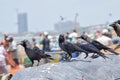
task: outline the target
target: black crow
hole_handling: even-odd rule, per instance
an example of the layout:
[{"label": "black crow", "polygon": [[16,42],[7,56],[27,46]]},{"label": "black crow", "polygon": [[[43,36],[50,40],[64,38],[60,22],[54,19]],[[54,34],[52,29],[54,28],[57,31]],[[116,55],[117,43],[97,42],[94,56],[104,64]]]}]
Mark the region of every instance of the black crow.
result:
[{"label": "black crow", "polygon": [[120,38],[120,20],[117,21],[109,25],[110,27],[111,25],[114,29],[118,37],[119,36]]},{"label": "black crow", "polygon": [[118,55],[120,54],[116,52],[112,49],[104,45],[97,41],[92,39],[85,35],[81,35],[81,38],[89,43],[93,45],[100,50],[104,49],[102,50],[106,51],[106,50],[113,53],[117,55]]},{"label": "black crow", "polygon": [[59,43],[59,47],[64,51],[68,53],[66,54],[68,54],[70,59],[72,58],[72,53],[75,52],[85,52],[87,56],[88,52],[80,48],[76,45],[69,42],[65,41],[65,39],[64,35],[60,34],[62,35],[59,35],[59,41],[58,39]]},{"label": "black crow", "polygon": [[[99,55],[105,59],[106,57],[104,53],[100,52],[100,50],[98,49],[93,45],[89,43],[85,43],[81,44],[82,43],[77,43],[77,47],[78,46],[82,49],[90,53],[95,53]],[[88,54],[85,56],[88,57]]]},{"label": "black crow", "polygon": [[48,58],[52,60],[55,60],[50,56],[52,55],[44,54],[46,53],[42,50],[41,50],[36,46],[32,48],[34,49],[33,50],[37,53],[43,58]]},{"label": "black crow", "polygon": [[40,62],[41,58],[45,58],[54,59],[52,58],[51,57],[51,56],[47,54],[44,54],[44,52],[39,50],[39,48],[38,47],[34,47],[33,49],[27,47],[28,45],[27,46],[28,41],[26,40],[25,40],[21,42],[21,44],[24,48],[27,55],[31,61],[33,66],[34,62],[34,60],[37,60],[38,62],[38,66],[39,64],[39,60]]}]

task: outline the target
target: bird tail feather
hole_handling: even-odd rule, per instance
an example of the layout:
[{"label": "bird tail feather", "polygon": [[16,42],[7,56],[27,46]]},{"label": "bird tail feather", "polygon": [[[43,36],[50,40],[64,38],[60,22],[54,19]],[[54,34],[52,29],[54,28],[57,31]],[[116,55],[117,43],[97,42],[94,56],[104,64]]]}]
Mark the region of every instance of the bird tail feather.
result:
[{"label": "bird tail feather", "polygon": [[108,51],[113,53],[117,55],[118,55],[120,54],[111,49],[108,49]]}]

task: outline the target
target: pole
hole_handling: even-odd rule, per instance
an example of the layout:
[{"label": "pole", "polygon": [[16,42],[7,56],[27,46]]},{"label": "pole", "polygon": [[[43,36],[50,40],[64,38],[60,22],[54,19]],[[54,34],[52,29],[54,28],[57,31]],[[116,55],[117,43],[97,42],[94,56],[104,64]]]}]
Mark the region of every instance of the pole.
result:
[{"label": "pole", "polygon": [[75,14],[75,19],[74,30],[76,30],[77,34],[78,32],[78,28],[77,21],[78,13]]}]

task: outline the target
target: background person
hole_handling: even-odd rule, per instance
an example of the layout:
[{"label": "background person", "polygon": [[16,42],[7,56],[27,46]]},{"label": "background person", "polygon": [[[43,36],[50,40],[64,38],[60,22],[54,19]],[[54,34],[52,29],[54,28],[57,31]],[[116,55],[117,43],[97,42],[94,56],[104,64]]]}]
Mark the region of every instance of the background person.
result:
[{"label": "background person", "polygon": [[7,51],[11,54],[12,58],[17,66],[18,64],[19,66],[19,56],[17,52],[17,44],[12,36],[10,36],[7,38],[9,45],[8,50]]},{"label": "background person", "polygon": [[10,67],[9,72],[10,74],[14,74],[22,68],[19,66],[19,57],[17,49],[17,44],[13,37],[12,36],[8,36],[7,40],[8,40],[9,45],[8,50],[7,50],[9,55],[8,58],[8,59],[10,63]]},{"label": "background person", "polygon": [[71,38],[71,42],[70,40],[71,43],[76,43],[76,39],[78,36],[78,34],[76,30],[74,29],[72,33],[69,34],[69,38]]},{"label": "background person", "polygon": [[7,56],[4,46],[3,47],[2,43],[0,43],[0,74],[5,73],[3,74],[8,74],[8,72],[6,66],[6,56]]},{"label": "background person", "polygon": [[35,47],[37,43],[35,38],[33,36],[32,40],[31,45],[32,43],[32,48]]},{"label": "background person", "polygon": [[107,29],[103,29],[102,31],[102,35],[98,38],[96,40],[103,44],[107,46],[109,46],[113,44],[112,40],[113,39],[109,37],[108,33],[109,33]]},{"label": "background person", "polygon": [[48,34],[46,34],[45,37],[42,42],[43,46],[43,50],[46,51],[50,51],[50,39],[48,38]]},{"label": "background person", "polygon": [[2,43],[5,49],[7,50],[8,46],[7,38],[9,35],[8,34],[4,34],[4,40],[3,38]]}]

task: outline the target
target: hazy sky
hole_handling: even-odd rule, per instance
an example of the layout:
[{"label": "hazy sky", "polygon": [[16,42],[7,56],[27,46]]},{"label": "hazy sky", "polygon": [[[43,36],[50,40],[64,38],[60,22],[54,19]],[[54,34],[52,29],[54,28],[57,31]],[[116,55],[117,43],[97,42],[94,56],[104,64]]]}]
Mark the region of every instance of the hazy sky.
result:
[{"label": "hazy sky", "polygon": [[[62,16],[65,17],[65,20],[74,20],[75,14],[77,13],[79,14],[78,19],[79,24],[80,22],[80,26],[88,26],[88,25],[104,23],[107,21],[113,22],[112,21],[120,19],[120,0],[0,0],[0,32],[17,32],[17,14],[16,10],[18,10],[19,13],[26,12],[28,15],[28,25],[29,31],[37,32],[39,31],[52,30],[55,28],[53,27],[56,22],[60,21],[60,17],[58,16]],[[113,14],[111,15],[113,16],[109,16],[109,13]]]}]

